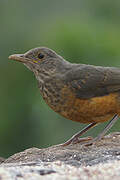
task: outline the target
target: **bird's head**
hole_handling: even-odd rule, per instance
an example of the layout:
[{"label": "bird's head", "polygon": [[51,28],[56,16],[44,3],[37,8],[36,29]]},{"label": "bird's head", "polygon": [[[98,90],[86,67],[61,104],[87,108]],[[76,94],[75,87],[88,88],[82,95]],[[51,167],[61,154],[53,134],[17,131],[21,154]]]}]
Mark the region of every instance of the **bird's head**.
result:
[{"label": "bird's head", "polygon": [[42,47],[38,47],[40,48],[35,48],[30,50],[23,54],[14,54],[10,56],[9,55],[9,59],[15,60],[20,62],[24,64],[26,66],[32,71],[34,72],[34,73],[38,71],[40,72],[44,70],[45,71],[53,71],[54,68],[55,70],[56,64],[63,58],[58,55],[52,50],[48,48]]}]

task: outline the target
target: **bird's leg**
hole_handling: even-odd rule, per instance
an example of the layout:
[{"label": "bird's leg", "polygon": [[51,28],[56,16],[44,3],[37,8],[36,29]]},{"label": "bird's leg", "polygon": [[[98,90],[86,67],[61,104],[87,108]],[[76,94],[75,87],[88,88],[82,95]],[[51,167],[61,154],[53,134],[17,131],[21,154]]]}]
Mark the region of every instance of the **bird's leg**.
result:
[{"label": "bird's leg", "polygon": [[91,140],[93,138],[91,137],[80,138],[79,140],[79,137],[85,133],[90,129],[97,125],[99,123],[94,123],[96,122],[89,124],[89,125],[74,135],[68,140],[64,143],[59,145],[64,146],[66,146],[72,143],[76,144],[77,143]]},{"label": "bird's leg", "polygon": [[97,141],[98,141],[103,138],[103,137],[114,124],[118,119],[120,117],[116,114],[109,122],[100,134],[95,138],[89,142],[85,143],[84,145],[88,146],[92,144]]}]

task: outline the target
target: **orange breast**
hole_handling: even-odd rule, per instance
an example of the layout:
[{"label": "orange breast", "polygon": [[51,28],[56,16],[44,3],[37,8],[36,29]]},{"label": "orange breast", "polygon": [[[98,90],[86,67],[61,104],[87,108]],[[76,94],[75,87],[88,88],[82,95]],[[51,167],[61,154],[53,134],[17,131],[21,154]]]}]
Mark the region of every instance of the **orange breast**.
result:
[{"label": "orange breast", "polygon": [[60,114],[69,119],[83,123],[98,122],[103,122],[109,120],[113,117],[115,113],[119,114],[120,110],[120,104],[118,101],[118,93],[112,93],[106,96],[99,97],[95,97],[90,99],[83,99],[77,98],[76,99],[75,94],[65,87],[66,91],[63,91],[63,94],[62,99],[66,99],[64,101],[65,103],[61,105],[61,110]]}]

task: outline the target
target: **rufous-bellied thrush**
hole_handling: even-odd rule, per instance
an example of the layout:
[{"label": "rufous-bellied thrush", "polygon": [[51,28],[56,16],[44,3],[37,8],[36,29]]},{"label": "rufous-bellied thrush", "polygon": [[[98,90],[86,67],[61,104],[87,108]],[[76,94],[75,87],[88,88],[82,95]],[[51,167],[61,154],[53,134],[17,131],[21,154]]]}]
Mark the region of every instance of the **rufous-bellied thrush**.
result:
[{"label": "rufous-bellied thrush", "polygon": [[[62,144],[63,146],[67,145],[71,143],[75,143],[83,141],[90,140],[91,143],[103,137],[107,131],[111,128],[118,118],[120,114],[120,68],[95,66],[91,65],[70,63],[57,54],[53,50],[43,47],[31,49],[24,54],[15,54],[8,57],[11,59],[21,62],[34,73],[36,78],[38,82],[38,86],[41,94],[46,103],[56,112],[68,119],[82,123],[89,123],[89,125],[69,139],[69,140]],[[96,138],[93,139],[77,138],[82,135],[89,129],[95,126],[100,123],[104,122],[110,120],[110,121],[105,128]]]}]

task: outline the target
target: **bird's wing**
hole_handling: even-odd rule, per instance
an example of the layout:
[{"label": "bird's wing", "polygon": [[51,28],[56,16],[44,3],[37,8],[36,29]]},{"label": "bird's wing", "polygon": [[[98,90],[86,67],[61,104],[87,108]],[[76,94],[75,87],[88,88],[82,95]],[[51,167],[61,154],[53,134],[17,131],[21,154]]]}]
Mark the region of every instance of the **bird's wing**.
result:
[{"label": "bird's wing", "polygon": [[108,93],[116,92],[120,91],[120,70],[119,68],[105,67],[96,66],[86,65],[80,65],[75,68],[71,68],[71,70],[66,74],[67,78],[66,82],[75,93],[78,98],[89,99],[87,98],[96,97],[102,96],[110,94]]}]

